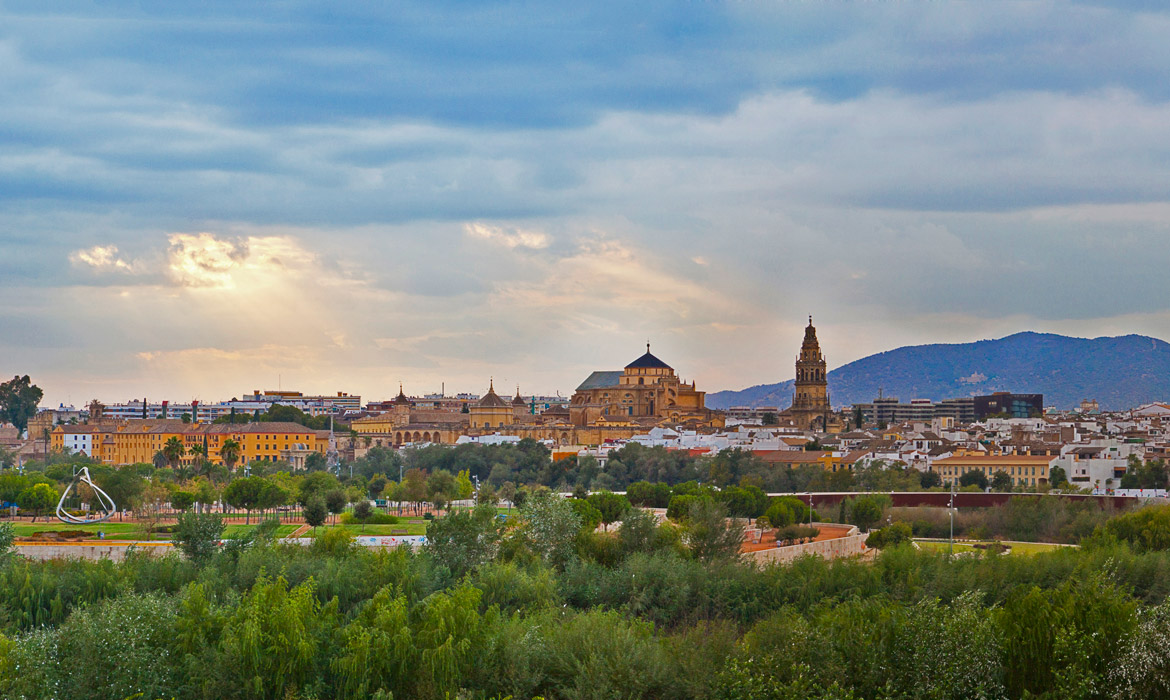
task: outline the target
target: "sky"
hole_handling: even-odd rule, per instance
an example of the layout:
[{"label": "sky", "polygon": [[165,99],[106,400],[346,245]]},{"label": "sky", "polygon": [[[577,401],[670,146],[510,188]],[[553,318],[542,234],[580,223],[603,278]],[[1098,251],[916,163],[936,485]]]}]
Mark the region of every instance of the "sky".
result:
[{"label": "sky", "polygon": [[1153,2],[644,3],[260,3],[0,2],[0,376],[29,374],[45,391],[44,405],[138,398],[216,401],[273,388],[391,398],[401,381],[408,393],[503,390],[567,395],[594,369],[618,369],[644,352],[644,345],[708,392],[788,379],[810,313],[830,367],[902,345],[980,340],[1029,329],[1090,337],[1139,333],[1170,339],[1170,16]]}]

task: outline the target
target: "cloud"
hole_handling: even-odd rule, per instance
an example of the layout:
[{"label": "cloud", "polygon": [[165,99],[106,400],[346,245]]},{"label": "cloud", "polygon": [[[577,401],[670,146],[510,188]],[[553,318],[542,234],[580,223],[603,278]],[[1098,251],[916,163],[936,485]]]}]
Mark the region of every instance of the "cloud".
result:
[{"label": "cloud", "polygon": [[551,242],[551,238],[543,232],[513,228],[507,228],[485,224],[480,222],[465,223],[464,229],[467,235],[473,238],[492,242],[510,248],[525,248],[535,250],[547,248]]},{"label": "cloud", "polygon": [[101,391],[237,393],[276,373],[392,396],[399,378],[417,386],[479,388],[489,373],[535,387],[572,389],[582,372],[625,363],[651,335],[657,352],[720,388],[783,377],[807,313],[815,313],[835,363],[897,345],[1012,330],[1107,327],[1170,335],[1163,260],[1170,254],[1170,132],[1170,22],[1166,13],[1105,3],[992,3],[992,11],[954,3],[839,5],[825,3],[531,6],[522,15],[472,7],[353,5],[322,15],[297,3],[275,10],[221,2],[148,8],[76,5],[47,14],[38,5],[6,4],[0,21],[0,291],[19,312],[0,320],[0,355],[61,385],[111,378]]},{"label": "cloud", "polygon": [[114,269],[128,272],[134,270],[134,265],[118,256],[118,247],[114,245],[97,245],[85,250],[77,250],[70,254],[70,261],[77,265],[84,265],[98,269]]}]

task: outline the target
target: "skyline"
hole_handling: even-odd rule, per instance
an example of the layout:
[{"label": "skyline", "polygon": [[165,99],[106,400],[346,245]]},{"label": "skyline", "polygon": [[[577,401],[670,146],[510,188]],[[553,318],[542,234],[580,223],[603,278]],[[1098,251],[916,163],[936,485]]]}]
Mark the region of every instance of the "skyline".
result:
[{"label": "skyline", "polygon": [[1170,337],[1162,262],[1168,253],[1170,136],[1167,132],[1170,16],[1139,3],[841,6],[791,4],[550,8],[541,5],[241,8],[226,2],[174,9],[7,2],[0,6],[0,83],[6,92],[0,137],[0,370],[34,377],[48,404],[155,397],[219,399],[280,384],[308,393],[346,391],[391,398],[402,380],[418,391],[483,392],[489,377],[528,393],[567,395],[591,370],[620,368],[650,339],[656,354],[707,391],[788,380],[807,314],[813,313],[829,368],[899,346],[996,338],[1027,329],[1087,337],[1137,334]]}]

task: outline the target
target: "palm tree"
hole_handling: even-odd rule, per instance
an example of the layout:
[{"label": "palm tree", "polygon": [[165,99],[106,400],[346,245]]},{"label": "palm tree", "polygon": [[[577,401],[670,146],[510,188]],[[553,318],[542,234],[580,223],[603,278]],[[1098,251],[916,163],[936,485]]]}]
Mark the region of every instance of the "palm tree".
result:
[{"label": "palm tree", "polygon": [[171,467],[176,467],[186,452],[183,442],[176,436],[171,436],[164,444],[162,451]]},{"label": "palm tree", "polygon": [[152,463],[157,470],[169,465],[170,460],[166,453],[162,450],[158,450],[154,455],[152,459]]},{"label": "palm tree", "polygon": [[220,449],[220,456],[224,464],[228,467],[229,471],[233,469],[240,456],[241,446],[235,439],[227,438],[223,443]]},{"label": "palm tree", "polygon": [[188,452],[193,458],[192,465],[196,474],[201,473],[207,465],[206,456],[206,446],[199,444],[195,444],[190,447]]}]

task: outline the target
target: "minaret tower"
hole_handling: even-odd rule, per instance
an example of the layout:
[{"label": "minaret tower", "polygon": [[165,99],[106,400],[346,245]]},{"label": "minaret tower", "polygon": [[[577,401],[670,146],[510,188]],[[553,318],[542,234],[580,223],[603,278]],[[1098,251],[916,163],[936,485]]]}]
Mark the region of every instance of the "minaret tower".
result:
[{"label": "minaret tower", "polygon": [[796,372],[793,403],[790,411],[797,425],[803,429],[817,428],[821,430],[827,429],[830,406],[826,375],[826,362],[821,352],[815,329],[810,315],[800,353],[796,360]]}]

